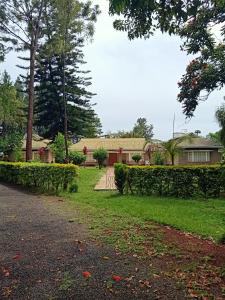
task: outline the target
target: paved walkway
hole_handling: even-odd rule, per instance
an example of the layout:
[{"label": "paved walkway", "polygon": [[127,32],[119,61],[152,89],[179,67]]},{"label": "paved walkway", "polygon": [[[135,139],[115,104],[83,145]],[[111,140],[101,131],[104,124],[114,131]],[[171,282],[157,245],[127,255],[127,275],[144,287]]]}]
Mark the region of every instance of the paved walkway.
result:
[{"label": "paved walkway", "polygon": [[109,167],[96,185],[94,190],[99,191],[116,190],[115,182],[114,169],[113,167]]}]

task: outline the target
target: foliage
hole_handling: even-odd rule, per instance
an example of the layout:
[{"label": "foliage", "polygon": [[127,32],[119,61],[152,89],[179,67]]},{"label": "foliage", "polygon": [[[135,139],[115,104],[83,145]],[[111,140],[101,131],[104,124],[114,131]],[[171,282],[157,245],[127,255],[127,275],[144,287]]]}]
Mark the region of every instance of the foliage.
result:
[{"label": "foliage", "polygon": [[217,109],[215,115],[220,127],[221,127],[221,129],[218,134],[218,138],[219,138],[221,143],[222,143],[224,147],[225,145],[225,104],[222,105],[218,108]]},{"label": "foliage", "polygon": [[72,152],[69,152],[69,161],[74,164],[76,165],[80,165],[86,161],[86,155],[82,154],[84,153],[77,152],[73,151],[75,152],[70,151]]},{"label": "foliage", "polygon": [[165,157],[164,153],[161,152],[163,151],[155,151],[153,154],[153,164],[156,165],[164,165],[165,163]]},{"label": "foliage", "polygon": [[23,111],[24,105],[21,98],[19,98],[17,91],[15,87],[11,81],[9,75],[5,72],[4,72],[0,82],[0,126],[2,127],[0,135],[1,135],[0,142],[0,152],[3,152],[5,156],[11,156],[11,159],[18,161],[20,158],[22,142],[24,131],[24,113]]},{"label": "foliage", "polygon": [[[191,233],[218,241],[219,241],[225,232],[224,227],[224,219],[225,203],[224,199],[209,199],[205,202],[198,198],[194,199],[185,199],[170,197],[148,196],[143,196],[127,194],[123,195],[115,194],[115,191],[104,191],[100,193],[93,190],[93,186],[97,183],[103,172],[104,171],[89,167],[80,169],[78,181],[79,187],[79,193],[75,194],[67,194],[73,204],[76,211],[79,210],[79,215],[82,221],[87,222],[92,229],[92,234],[96,234],[102,238],[106,237],[109,243],[109,238],[115,235],[114,244],[119,245],[118,236],[122,242],[128,230],[133,234],[133,226],[148,226],[154,221],[160,224],[165,224],[183,231]],[[110,228],[110,236],[108,234],[107,228]],[[133,239],[131,245],[135,242]],[[140,235],[139,229],[137,234]]]},{"label": "foliage", "polygon": [[219,166],[196,166],[174,166],[168,167],[164,166],[150,167],[129,167],[127,173],[127,184],[131,193],[141,195],[149,195],[172,196],[180,198],[187,198],[195,196],[204,196],[205,198],[214,197],[219,197],[221,191],[224,190],[225,185],[224,174],[223,176],[224,169]]},{"label": "foliage", "polygon": [[134,137],[143,137],[147,140],[151,140],[151,139],[153,136],[153,125],[151,124],[148,125],[147,123],[147,119],[145,118],[138,118],[136,124],[134,126],[133,131]]},{"label": "foliage", "polygon": [[95,150],[93,154],[93,158],[96,160],[97,160],[99,167],[100,170],[102,168],[107,157],[107,151],[105,149],[101,148],[100,148],[96,150]]},{"label": "foliage", "polygon": [[19,0],[2,0],[0,7],[0,30],[2,34],[1,40],[6,47],[9,43],[12,45],[11,49],[14,48],[18,51],[28,51],[28,56],[25,60],[29,62],[29,67],[22,66],[23,69],[29,69],[29,73],[27,85],[29,107],[28,109],[26,155],[26,160],[29,161],[32,159],[32,136],[33,124],[34,102],[34,78],[36,58],[37,50],[39,45],[40,39],[43,35],[43,12],[50,5],[50,0],[31,1]]},{"label": "foliage", "polygon": [[107,137],[112,138],[132,138],[134,137],[133,132],[134,131],[128,131],[120,130],[116,132],[113,132],[115,133],[109,132],[107,133]]},{"label": "foliage", "polygon": [[21,160],[21,154],[22,156],[21,150],[22,146],[23,132],[20,128],[13,126],[4,126],[4,130],[0,139],[0,152],[3,152],[6,159],[11,159],[9,160],[17,161]]},{"label": "foliage", "polygon": [[78,191],[78,183],[76,182],[74,182],[70,184],[69,188],[69,192],[72,193],[77,193]]},{"label": "foliage", "polygon": [[133,160],[138,164],[142,157],[140,154],[135,154],[132,156],[132,160]]},{"label": "foliage", "polygon": [[207,134],[206,138],[216,143],[220,143],[221,142],[220,131],[216,131],[218,132],[212,133],[211,132]]},{"label": "foliage", "polygon": [[65,142],[63,134],[59,132],[55,138],[54,142],[51,146],[51,148],[55,156],[55,161],[58,163],[64,163],[65,159]]},{"label": "foliage", "polygon": [[25,187],[37,188],[44,192],[54,192],[56,193],[61,190],[67,189],[68,185],[73,182],[78,173],[78,167],[71,164],[64,165],[60,164],[29,163],[10,163],[0,162],[0,181],[21,185]]},{"label": "foliage", "polygon": [[[178,84],[180,88],[180,92],[177,99],[182,103],[184,112],[189,117],[193,116],[194,111],[201,100],[207,99],[209,94],[215,89],[223,87],[225,80],[224,72],[225,68],[225,46],[223,42],[225,33],[224,24],[224,1],[207,1],[203,0],[177,1],[171,1],[167,2],[163,0],[156,1],[152,0],[146,1],[128,1],[110,0],[110,13],[113,14],[123,15],[123,19],[114,21],[114,27],[119,30],[127,31],[130,39],[142,37],[148,38],[153,35],[156,29],[172,34],[176,34],[180,36],[183,42],[181,49],[185,51],[189,54],[195,54],[199,53],[199,57],[191,61],[186,70],[186,73]],[[217,34],[213,34],[216,30]],[[201,95],[204,91],[205,95]]]},{"label": "foliage", "polygon": [[124,194],[124,192],[126,185],[127,167],[126,165],[120,163],[116,163],[117,164],[114,164],[115,182],[116,187],[120,194]]},{"label": "foliage", "polygon": [[147,123],[147,119],[145,118],[138,118],[132,130],[130,131],[119,130],[118,132],[114,133],[108,133],[108,136],[114,138],[144,138],[149,141],[153,136],[153,125]]},{"label": "foliage", "polygon": [[37,58],[38,62],[36,70],[37,93],[36,120],[35,124],[38,128],[39,134],[45,137],[54,138],[58,132],[63,132],[65,137],[69,131],[73,134],[89,137],[95,137],[101,130],[101,123],[94,110],[91,101],[94,94],[89,91],[91,84],[90,72],[81,69],[85,65],[83,50],[85,38],[93,36],[94,30],[94,23],[99,12],[98,6],[92,7],[90,1],[84,2],[73,0],[56,0],[52,8],[46,17],[46,27],[45,42],[39,50]]},{"label": "foliage", "polygon": [[184,136],[177,138],[171,139],[168,141],[163,143],[163,146],[165,150],[165,155],[170,157],[171,163],[173,165],[174,165],[176,156],[180,154],[182,150],[179,144],[186,140],[190,140],[191,143],[191,137],[190,135],[186,135]]}]

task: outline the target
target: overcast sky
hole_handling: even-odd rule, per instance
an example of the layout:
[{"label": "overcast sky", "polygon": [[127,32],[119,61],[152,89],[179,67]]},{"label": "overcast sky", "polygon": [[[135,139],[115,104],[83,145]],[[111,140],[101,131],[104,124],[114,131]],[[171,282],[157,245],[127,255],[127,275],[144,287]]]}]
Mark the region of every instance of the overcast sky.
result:
[{"label": "overcast sky", "polygon": [[[153,37],[148,40],[140,40],[129,41],[125,32],[118,32],[112,28],[113,18],[108,15],[108,4],[106,0],[94,0],[93,3],[99,4],[102,12],[98,19],[96,26],[96,31],[93,42],[86,45],[84,52],[85,52],[86,68],[91,70],[92,80],[92,91],[98,94],[92,100],[97,103],[95,108],[102,122],[104,132],[120,130],[131,130],[138,117],[146,117],[149,123],[154,124],[154,138],[165,139],[172,137],[172,127],[174,112],[176,116],[175,131],[182,131],[186,129],[189,132],[199,129],[203,135],[218,130],[218,126],[215,119],[214,114],[216,109],[223,101],[224,91],[214,92],[207,102],[202,102],[195,112],[195,117],[187,122],[182,112],[181,104],[177,102],[176,97],[178,93],[177,83],[180,79],[185,70],[187,63],[192,59],[184,53],[180,51],[180,41],[177,37],[172,37],[158,33]],[[9,54],[5,63],[0,65],[0,70],[6,69],[11,75],[14,80],[21,70],[15,67],[16,61],[16,53]]]}]

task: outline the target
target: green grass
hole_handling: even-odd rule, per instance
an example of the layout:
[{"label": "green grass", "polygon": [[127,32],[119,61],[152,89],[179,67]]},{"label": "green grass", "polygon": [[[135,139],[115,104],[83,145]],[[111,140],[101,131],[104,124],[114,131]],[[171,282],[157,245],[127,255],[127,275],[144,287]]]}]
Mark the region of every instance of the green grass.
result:
[{"label": "green grass", "polygon": [[[148,226],[153,227],[149,229],[154,231],[154,225],[147,225],[149,221],[154,221],[161,224],[169,225],[181,230],[199,235],[206,238],[212,238],[216,241],[219,241],[225,233],[225,199],[211,199],[207,200],[199,199],[191,200],[156,197],[143,197],[128,195],[122,196],[115,192],[97,192],[93,190],[94,186],[104,171],[93,168],[81,168],[78,182],[79,186],[79,192],[74,194],[67,195],[79,209],[84,220],[88,223],[90,228],[94,230],[100,235],[105,231],[105,237],[109,243],[115,244],[118,243],[123,243],[124,235],[126,236],[126,230],[136,227],[136,234],[132,235],[128,234],[126,244],[135,244],[138,248],[144,238],[138,231],[138,226],[145,229]],[[136,239],[139,236],[140,241],[133,243],[132,239]],[[117,245],[123,248],[126,245]]]}]

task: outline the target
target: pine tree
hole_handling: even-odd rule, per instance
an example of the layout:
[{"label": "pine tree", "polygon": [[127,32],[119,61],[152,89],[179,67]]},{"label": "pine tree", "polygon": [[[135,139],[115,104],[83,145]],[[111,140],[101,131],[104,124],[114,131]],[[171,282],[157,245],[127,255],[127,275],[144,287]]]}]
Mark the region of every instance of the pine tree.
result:
[{"label": "pine tree", "polygon": [[35,124],[40,135],[47,137],[54,138],[58,132],[65,133],[65,112],[64,83],[65,85],[66,111],[67,122],[67,131],[77,135],[88,136],[95,136],[101,132],[101,125],[99,119],[95,113],[91,103],[91,99],[94,94],[87,90],[91,84],[89,75],[89,71],[82,71],[81,68],[85,63],[83,60],[84,55],[82,49],[84,45],[84,36],[87,30],[80,32],[80,24],[79,29],[74,26],[74,22],[71,23],[67,35],[67,41],[66,54],[62,60],[61,50],[58,49],[59,45],[57,27],[54,18],[54,10],[52,16],[47,23],[48,25],[46,29],[47,42],[39,49],[36,72],[36,81],[37,85],[36,90],[37,95]]}]

